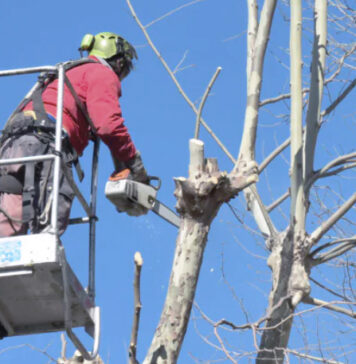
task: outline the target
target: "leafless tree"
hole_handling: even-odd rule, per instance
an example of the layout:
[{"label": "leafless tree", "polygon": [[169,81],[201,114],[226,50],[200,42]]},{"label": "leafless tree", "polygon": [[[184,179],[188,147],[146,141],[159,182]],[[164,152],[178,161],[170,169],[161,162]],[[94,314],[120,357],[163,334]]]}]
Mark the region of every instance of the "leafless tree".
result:
[{"label": "leafless tree", "polygon": [[[236,363],[242,358],[256,358],[256,363],[281,363],[293,356],[313,362],[340,363],[332,356],[315,355],[312,349],[306,352],[295,350],[288,347],[293,322],[309,313],[324,309],[352,319],[351,330],[355,331],[355,312],[356,298],[352,280],[355,276],[354,250],[356,243],[353,218],[356,193],[351,193],[345,198],[333,188],[344,174],[351,173],[356,164],[356,152],[341,153],[316,169],[317,143],[321,132],[334,112],[350,94],[356,84],[351,72],[355,69],[355,50],[354,35],[355,13],[345,0],[318,0],[305,2],[293,0],[288,4],[281,3],[286,18],[284,27],[290,31],[289,63],[290,77],[290,90],[284,94],[262,100],[261,96],[264,64],[277,4],[276,0],[248,0],[247,59],[247,98],[243,133],[237,158],[233,157],[202,117],[202,109],[220,69],[218,68],[207,88],[198,108],[183,89],[176,76],[176,70],[171,69],[149,36],[148,29],[155,21],[143,26],[130,0],[126,0],[130,10],[152,49],[160,60],[181,94],[196,116],[195,136],[190,141],[190,161],[188,178],[175,178],[177,206],[181,221],[167,295],[158,325],[144,363],[173,363],[177,361],[190,317],[201,265],[210,227],[221,206],[243,192],[247,207],[265,241],[266,248],[270,252],[267,263],[272,272],[272,286],[265,315],[257,321],[239,325],[223,319],[214,321],[199,312],[212,326],[217,341],[216,345],[230,361]],[[262,109],[267,107],[276,108],[280,104],[287,109],[283,117],[290,121],[290,137],[278,146],[256,167],[257,132]],[[288,147],[290,151],[289,165],[283,168],[290,183],[290,187],[280,193],[281,197],[267,205],[259,192],[258,174],[262,174]],[[205,159],[203,141],[199,139],[200,124],[205,128],[233,163],[230,173],[219,171],[216,159]],[[250,330],[255,350],[242,353],[228,349],[218,330],[222,328],[237,331]],[[331,269],[341,269],[345,272],[343,283],[330,287],[311,277],[312,272],[326,265]],[[311,284],[325,290],[334,298],[327,302],[314,297],[311,292]],[[274,213],[278,209],[287,217],[285,227],[277,228]],[[310,55],[302,52],[302,43],[311,40]],[[301,302],[312,307],[296,311]],[[327,179],[328,184],[324,187],[320,182]],[[313,228],[309,221],[313,221],[318,226]],[[343,31],[343,37],[337,37]],[[305,65],[310,62],[310,69]]]}]

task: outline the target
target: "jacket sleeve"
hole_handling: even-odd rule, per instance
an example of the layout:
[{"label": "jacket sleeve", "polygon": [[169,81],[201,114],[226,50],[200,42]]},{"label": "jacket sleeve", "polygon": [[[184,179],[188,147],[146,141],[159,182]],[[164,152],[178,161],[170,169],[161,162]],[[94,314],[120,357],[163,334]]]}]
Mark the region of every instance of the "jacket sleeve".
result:
[{"label": "jacket sleeve", "polygon": [[101,65],[87,75],[88,86],[87,91],[86,104],[89,115],[93,122],[96,129],[97,134],[109,148],[113,156],[117,159],[124,162],[134,157],[136,150],[130,135],[125,125],[120,105],[118,100],[121,95],[121,85],[119,79],[113,71]]}]

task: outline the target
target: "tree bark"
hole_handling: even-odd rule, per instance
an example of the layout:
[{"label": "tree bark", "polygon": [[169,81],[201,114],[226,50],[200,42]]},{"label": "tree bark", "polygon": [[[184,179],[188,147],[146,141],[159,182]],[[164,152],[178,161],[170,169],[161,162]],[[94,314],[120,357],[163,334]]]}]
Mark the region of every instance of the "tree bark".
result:
[{"label": "tree bark", "polygon": [[284,360],[284,351],[287,347],[292,326],[294,312],[297,305],[303,297],[307,296],[310,292],[309,277],[310,270],[307,264],[307,257],[310,247],[310,242],[305,235],[295,236],[291,229],[285,232],[280,233],[278,238],[274,242],[272,252],[268,259],[268,264],[272,271],[273,284],[269,299],[268,313],[269,317],[261,339],[258,356],[256,362],[258,364],[281,364]]},{"label": "tree bark", "polygon": [[237,195],[239,191],[257,180],[257,173],[256,164],[252,162],[248,163],[242,162],[234,168],[231,174],[219,171],[217,163],[215,159],[204,160],[204,144],[200,140],[194,139],[190,140],[190,155],[189,178],[176,178],[177,211],[181,214],[181,222],[174,258],[168,290],[162,314],[151,345],[143,364],[176,364],[188,324],[206,244],[210,225],[222,204]]}]

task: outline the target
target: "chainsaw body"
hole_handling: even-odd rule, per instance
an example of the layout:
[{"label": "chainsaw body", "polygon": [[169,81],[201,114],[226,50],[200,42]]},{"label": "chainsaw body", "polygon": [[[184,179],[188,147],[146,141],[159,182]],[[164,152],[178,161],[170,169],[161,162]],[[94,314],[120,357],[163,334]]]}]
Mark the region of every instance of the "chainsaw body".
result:
[{"label": "chainsaw body", "polygon": [[119,211],[127,213],[132,216],[137,216],[152,209],[157,195],[157,188],[153,186],[127,179],[115,181],[109,181],[106,183],[105,192],[106,197],[114,204]]},{"label": "chainsaw body", "polygon": [[150,182],[154,180],[158,181],[158,185],[154,186],[150,184],[146,184],[128,179],[110,180],[106,183],[105,190],[105,195],[116,207],[118,211],[126,213],[131,216],[139,216],[145,214],[150,210],[151,210],[159,216],[175,226],[178,227],[181,219],[170,209],[156,199],[157,194],[161,183],[159,177],[149,177]]}]

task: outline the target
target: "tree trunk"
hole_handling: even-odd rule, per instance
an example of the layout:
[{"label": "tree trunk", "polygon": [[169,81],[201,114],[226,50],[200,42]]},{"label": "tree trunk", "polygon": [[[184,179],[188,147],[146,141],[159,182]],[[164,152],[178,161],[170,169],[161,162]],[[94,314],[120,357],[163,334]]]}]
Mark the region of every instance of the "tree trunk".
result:
[{"label": "tree trunk", "polygon": [[285,351],[287,347],[292,326],[294,312],[297,305],[310,291],[309,278],[309,268],[307,264],[307,256],[310,245],[306,236],[302,235],[293,238],[294,233],[290,230],[286,233],[281,233],[272,248],[272,252],[268,260],[268,264],[272,270],[273,278],[273,284],[269,299],[268,318],[266,326],[261,339],[258,356],[256,362],[258,364],[283,364]]},{"label": "tree trunk", "polygon": [[204,251],[206,244],[210,225],[223,202],[227,201],[236,196],[239,191],[257,180],[256,164],[252,162],[239,162],[230,175],[225,172],[219,171],[217,163],[215,159],[204,160],[204,144],[199,140],[193,138],[190,142],[190,155],[189,178],[179,178],[175,179],[176,185],[177,209],[181,215],[181,223],[178,237],[168,290],[162,314],[151,345],[143,364],[173,364],[177,361],[186,331],[194,298]]},{"label": "tree trunk", "polygon": [[209,229],[207,225],[195,221],[189,218],[183,218],[178,238],[176,244],[176,249],[168,291],[166,299],[159,324],[156,330],[154,338],[148,354],[143,364],[154,363],[176,363],[187,327],[194,297],[198,278]]}]

